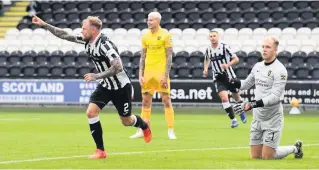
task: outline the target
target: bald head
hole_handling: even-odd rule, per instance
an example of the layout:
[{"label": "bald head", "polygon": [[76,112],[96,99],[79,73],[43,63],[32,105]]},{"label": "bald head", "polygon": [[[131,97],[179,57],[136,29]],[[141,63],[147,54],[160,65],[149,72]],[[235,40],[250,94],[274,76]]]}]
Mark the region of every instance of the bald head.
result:
[{"label": "bald head", "polygon": [[160,26],[161,14],[158,12],[152,12],[148,14],[148,18],[147,22],[149,30],[150,29],[156,29]]}]

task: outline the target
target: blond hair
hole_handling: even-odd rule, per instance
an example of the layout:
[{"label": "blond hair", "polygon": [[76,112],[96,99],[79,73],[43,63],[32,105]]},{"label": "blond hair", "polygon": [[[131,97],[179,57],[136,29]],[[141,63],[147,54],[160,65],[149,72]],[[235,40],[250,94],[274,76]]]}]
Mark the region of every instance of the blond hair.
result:
[{"label": "blond hair", "polygon": [[87,21],[91,24],[90,25],[95,27],[99,30],[103,29],[102,28],[102,22],[99,18],[98,16],[88,16],[87,18],[83,20],[83,22]]},{"label": "blond hair", "polygon": [[162,17],[160,13],[155,11],[156,12],[152,12],[147,15],[158,19],[161,20]]},{"label": "blond hair", "polygon": [[273,40],[273,41],[275,45],[275,47],[278,47],[279,45],[279,41],[277,37],[273,36],[266,36],[265,39],[269,39]]}]

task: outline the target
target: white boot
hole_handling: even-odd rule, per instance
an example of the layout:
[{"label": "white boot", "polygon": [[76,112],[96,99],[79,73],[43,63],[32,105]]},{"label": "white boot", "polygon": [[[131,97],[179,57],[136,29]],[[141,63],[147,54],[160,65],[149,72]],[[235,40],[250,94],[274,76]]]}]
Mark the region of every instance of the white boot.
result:
[{"label": "white boot", "polygon": [[171,139],[177,139],[176,135],[175,134],[173,129],[168,129],[168,138]]},{"label": "white boot", "polygon": [[130,137],[130,138],[135,139],[136,138],[140,138],[144,137],[142,130],[142,129],[139,128],[135,134],[131,136]]}]

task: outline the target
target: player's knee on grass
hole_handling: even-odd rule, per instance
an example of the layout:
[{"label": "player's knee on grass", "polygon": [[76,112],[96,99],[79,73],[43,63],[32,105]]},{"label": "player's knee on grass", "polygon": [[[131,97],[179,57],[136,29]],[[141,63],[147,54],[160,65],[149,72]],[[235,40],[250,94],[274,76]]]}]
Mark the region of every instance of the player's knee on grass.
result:
[{"label": "player's knee on grass", "polygon": [[263,154],[262,157],[263,160],[273,160],[274,159],[274,155],[267,154]]},{"label": "player's knee on grass", "polygon": [[121,121],[124,127],[125,126],[132,126],[134,122],[134,118],[133,120],[132,116],[128,116],[130,117],[120,117]]},{"label": "player's knee on grass", "polygon": [[266,160],[270,160],[274,159],[275,151],[275,149],[265,145],[263,145],[262,155],[262,159]]},{"label": "player's knee on grass", "polygon": [[262,147],[264,146],[260,145],[251,145],[250,148],[250,158],[253,159],[261,159],[262,157]]},{"label": "player's knee on grass", "polygon": [[162,98],[162,102],[165,108],[167,108],[171,107],[171,99],[169,95],[165,93],[161,93]]}]

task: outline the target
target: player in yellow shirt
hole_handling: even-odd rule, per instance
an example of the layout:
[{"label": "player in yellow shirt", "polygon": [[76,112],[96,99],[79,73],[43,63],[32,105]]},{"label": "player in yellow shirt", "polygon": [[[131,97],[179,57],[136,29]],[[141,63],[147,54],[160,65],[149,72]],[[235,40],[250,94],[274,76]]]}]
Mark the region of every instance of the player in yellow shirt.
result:
[{"label": "player in yellow shirt", "polygon": [[[148,16],[147,24],[149,29],[142,37],[142,49],[140,61],[139,80],[140,84],[142,88],[142,115],[141,117],[145,120],[150,120],[152,99],[153,95],[156,91],[160,93],[164,107],[165,113],[165,117],[168,128],[168,135],[169,139],[176,139],[176,136],[174,132],[174,111],[171,103],[170,92],[170,84],[169,73],[171,68],[172,62],[172,56],[173,52],[171,36],[167,30],[161,28],[160,25],[161,15],[157,12],[151,12]],[[130,138],[136,138],[143,137],[143,132],[140,130]]]}]

